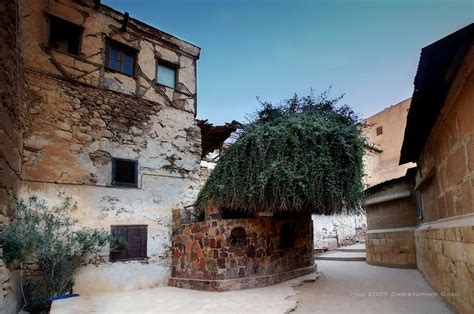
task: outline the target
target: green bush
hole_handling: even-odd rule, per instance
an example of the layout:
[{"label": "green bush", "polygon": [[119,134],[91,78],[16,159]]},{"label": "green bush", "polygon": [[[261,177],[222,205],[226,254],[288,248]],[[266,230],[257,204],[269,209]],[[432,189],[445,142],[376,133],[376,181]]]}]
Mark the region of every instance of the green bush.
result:
[{"label": "green bush", "polygon": [[17,202],[16,218],[4,228],[4,260],[9,261],[31,261],[37,265],[42,274],[41,278],[30,278],[25,284],[30,288],[32,296],[42,296],[47,298],[69,292],[73,286],[73,278],[78,269],[86,262],[89,257],[99,252],[105,245],[113,240],[112,236],[106,232],[78,227],[75,220],[70,217],[70,213],[76,209],[70,198],[65,198],[59,206],[49,207],[45,202],[33,197],[26,200],[21,200]]},{"label": "green bush", "polygon": [[363,196],[363,168],[364,140],[357,115],[347,106],[336,106],[341,97],[329,100],[327,91],[318,97],[312,95],[301,98],[296,96],[279,105],[268,103],[262,103],[262,109],[258,111],[253,121],[246,126],[238,140],[223,154],[205,185],[199,194],[195,207],[200,213],[208,206],[216,206],[229,209],[248,211],[263,210],[276,212],[283,211],[308,211],[313,213],[328,214],[359,209],[360,202]]}]

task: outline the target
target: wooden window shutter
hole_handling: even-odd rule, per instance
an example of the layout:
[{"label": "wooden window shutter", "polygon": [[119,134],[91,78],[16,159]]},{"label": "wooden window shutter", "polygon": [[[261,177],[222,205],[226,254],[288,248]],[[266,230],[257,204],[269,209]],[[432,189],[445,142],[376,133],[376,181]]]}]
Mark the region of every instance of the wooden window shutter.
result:
[{"label": "wooden window shutter", "polygon": [[[123,240],[127,242],[127,226],[113,226],[112,225],[111,230],[113,236]],[[112,261],[117,260],[127,259],[128,257],[127,252],[127,248],[121,250],[117,249],[112,250],[110,254],[110,258]]]},{"label": "wooden window shutter", "polygon": [[112,234],[115,236],[125,240],[127,245],[125,251],[112,251],[110,256],[112,261],[117,260],[121,260],[143,258],[147,256],[147,225],[128,225],[126,226],[112,226]]},{"label": "wooden window shutter", "polygon": [[140,247],[140,253],[141,257],[146,257],[147,255],[147,226],[141,226],[140,229],[140,240],[141,238]]}]

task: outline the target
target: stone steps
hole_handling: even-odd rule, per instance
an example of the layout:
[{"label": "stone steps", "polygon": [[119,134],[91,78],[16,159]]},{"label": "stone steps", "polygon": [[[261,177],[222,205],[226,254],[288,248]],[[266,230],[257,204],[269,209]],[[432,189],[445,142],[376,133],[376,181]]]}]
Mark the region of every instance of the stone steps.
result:
[{"label": "stone steps", "polygon": [[339,248],[335,251],[328,252],[315,256],[315,260],[338,261],[366,261],[365,244],[358,243],[354,245]]}]

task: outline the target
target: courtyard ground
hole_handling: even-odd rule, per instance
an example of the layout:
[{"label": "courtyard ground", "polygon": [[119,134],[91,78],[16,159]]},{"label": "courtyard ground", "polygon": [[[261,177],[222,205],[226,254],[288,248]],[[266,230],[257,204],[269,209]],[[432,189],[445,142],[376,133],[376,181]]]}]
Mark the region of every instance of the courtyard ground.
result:
[{"label": "courtyard ground", "polygon": [[424,313],[453,313],[427,283],[419,271],[415,269],[400,269],[372,266],[364,262],[354,261],[317,261],[320,276],[317,281],[293,288],[297,291],[298,302],[295,313]]},{"label": "courtyard ground", "polygon": [[[312,275],[307,276],[264,288],[225,292],[208,292],[167,287],[163,287],[118,293],[78,297],[54,302],[51,313],[55,314],[80,313],[238,313],[342,313],[451,313],[449,308],[426,282],[419,271],[414,269],[399,269],[371,266],[362,261],[317,260],[319,279],[311,282]],[[349,247],[348,256],[353,253]],[[354,246],[352,250],[361,248]]]}]

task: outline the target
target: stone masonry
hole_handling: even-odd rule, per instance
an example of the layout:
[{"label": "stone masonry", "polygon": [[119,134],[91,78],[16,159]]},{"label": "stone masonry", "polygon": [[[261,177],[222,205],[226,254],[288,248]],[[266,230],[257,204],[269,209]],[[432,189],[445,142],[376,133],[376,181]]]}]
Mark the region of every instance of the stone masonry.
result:
[{"label": "stone masonry", "polygon": [[[214,215],[206,215],[206,220],[201,222],[189,223],[181,221],[180,213],[176,210],[174,218],[173,241],[172,276],[169,281],[170,285],[179,287],[215,291],[223,291],[259,287],[264,286],[313,272],[314,268],[312,233],[312,222],[309,214],[294,218],[279,219],[272,217],[262,217],[234,219],[225,219],[219,218]],[[286,235],[294,239],[294,243],[289,247],[281,248],[281,228],[286,224],[291,226],[292,235]],[[237,243],[233,236],[234,230],[239,229],[244,231],[243,237]]]},{"label": "stone masonry", "polygon": [[[21,125],[17,117],[18,102],[5,106],[5,99],[11,102],[16,99],[14,92],[14,65],[10,63],[12,77],[1,77],[9,82],[8,95],[2,95],[2,132],[9,131],[8,138],[2,136],[0,197],[18,192],[19,197],[37,196],[54,206],[65,197],[71,197],[79,209],[71,214],[82,226],[110,231],[112,226],[147,226],[146,258],[110,262],[108,248],[81,270],[75,279],[74,292],[84,294],[151,287],[166,282],[170,274],[171,258],[171,232],[172,210],[193,203],[199,182],[201,146],[200,130],[195,120],[196,110],[196,65],[201,48],[159,30],[92,0],[19,0],[19,27],[16,33],[19,39],[25,84],[21,85],[24,101],[22,106]],[[50,45],[49,40],[53,20],[58,18],[72,24],[81,31],[78,54],[66,52]],[[135,57],[132,76],[107,67],[111,42],[133,52]],[[113,185],[113,158],[131,160],[137,163],[136,185],[132,187]],[[157,64],[165,63],[176,70],[176,79],[173,87],[157,84]],[[15,60],[14,51],[2,46],[2,54],[11,53],[10,60]],[[21,189],[17,179],[22,168]],[[15,36],[15,29],[10,29],[11,33],[2,35]],[[14,26],[14,21],[6,19],[7,24]],[[14,132],[20,124],[22,133]],[[5,42],[17,42],[11,38]]]}]

